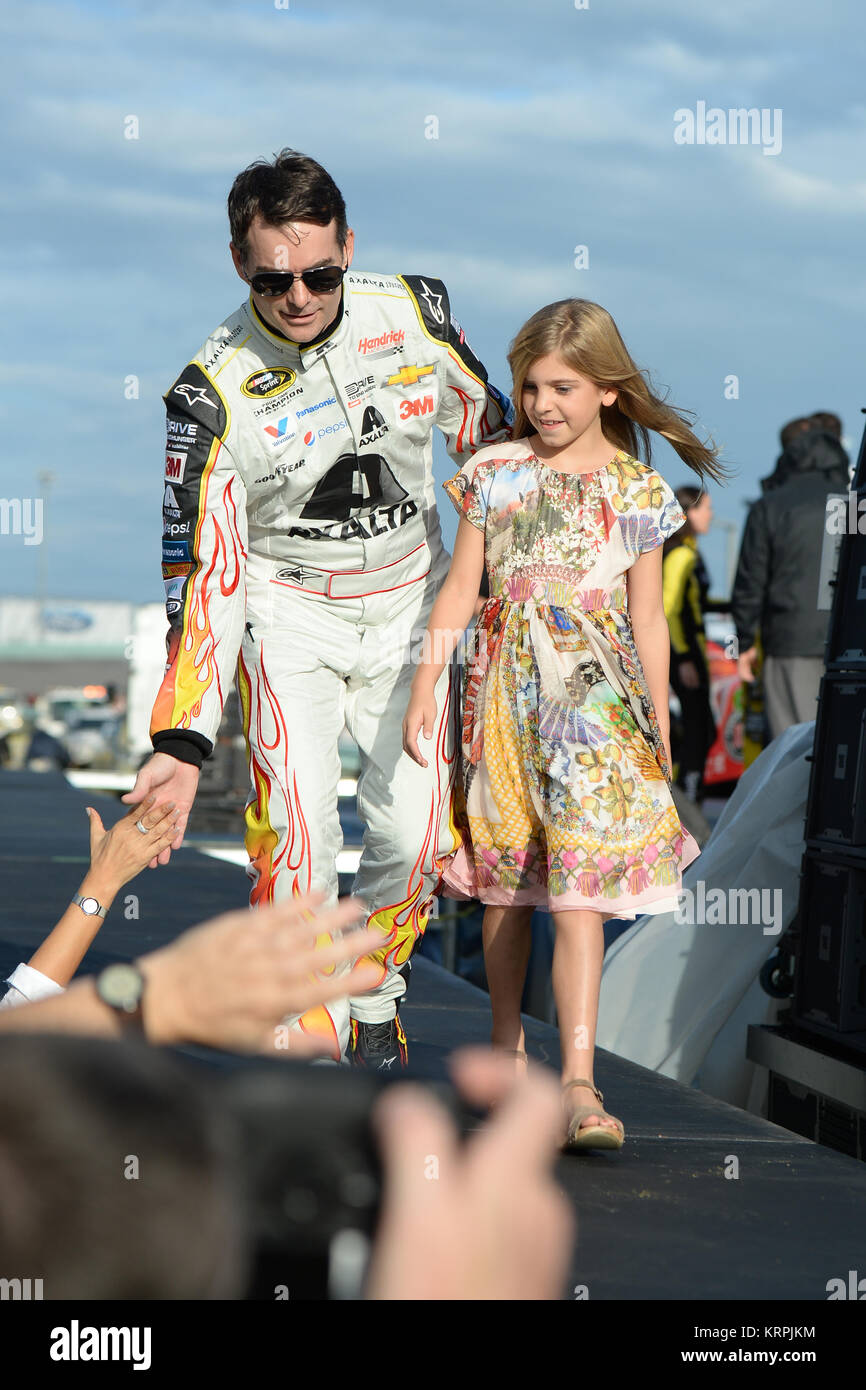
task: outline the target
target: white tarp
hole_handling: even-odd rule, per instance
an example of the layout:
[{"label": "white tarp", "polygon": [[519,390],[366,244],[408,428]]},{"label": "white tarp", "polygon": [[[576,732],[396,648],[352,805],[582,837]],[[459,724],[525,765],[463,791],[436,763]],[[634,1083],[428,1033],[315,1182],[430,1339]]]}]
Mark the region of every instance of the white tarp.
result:
[{"label": "white tarp", "polygon": [[[603,1048],[742,1108],[764,1114],[768,1074],[745,1057],[747,1024],[775,1022],[780,1003],[763,992],[758,979],[760,969],[795,916],[798,904],[806,806],[815,723],[793,725],[763,751],[742,777],[699,857],[683,874],[683,894],[679,911],[641,917],[607,949],[603,966],[597,1044]],[[676,920],[692,914],[693,923]]]}]

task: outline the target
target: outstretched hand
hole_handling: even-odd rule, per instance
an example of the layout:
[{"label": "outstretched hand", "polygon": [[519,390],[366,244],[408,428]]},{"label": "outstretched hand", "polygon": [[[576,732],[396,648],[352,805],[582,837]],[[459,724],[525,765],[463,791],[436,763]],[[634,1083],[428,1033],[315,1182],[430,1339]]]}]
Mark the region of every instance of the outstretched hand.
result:
[{"label": "outstretched hand", "polygon": [[[225,914],[189,930],[167,946],[140,958],[139,964],[146,978],[144,1026],[151,1043],[195,1042],[230,1050],[268,1053],[279,1058],[329,1053],[335,1041],[280,1025],[287,1016],[300,1015],[331,1000],[366,992],[381,980],[381,967],[366,957],[383,943],[380,929],[346,931],[367,913],[362,903],[349,899],[325,909],[323,893],[313,893],[250,910],[245,909]],[[357,962],[350,971],[338,969],[352,961]],[[321,938],[337,937],[327,945]]]},{"label": "outstretched hand", "polygon": [[[128,813],[107,831],[97,810],[91,807],[86,808],[90,819],[90,855],[91,871],[97,873],[110,891],[116,892],[139,873],[149,863],[171,844],[176,835],[176,808],[173,802],[163,802],[156,806],[156,795],[152,793],[138,806],[133,806]],[[145,834],[138,827],[139,820],[147,828]]]},{"label": "outstretched hand", "polygon": [[121,797],[122,802],[133,807],[139,806],[151,793],[155,794],[155,807],[171,802],[175,809],[175,833],[170,843],[150,859],[149,867],[168,864],[172,850],[178,850],[182,844],[189,816],[196,794],[199,778],[199,768],[157,751],[139,771],[133,789]]},{"label": "outstretched hand", "polygon": [[547,1300],[560,1298],[574,1239],[575,1222],[570,1205],[554,1180],[554,1166],[561,1139],[562,1113],[558,1084],[541,1068],[531,1068],[526,1079],[514,1084],[513,1064],[487,1048],[462,1049],[449,1059],[457,1090],[473,1105],[496,1106],[494,1115],[461,1148],[455,1126],[440,1104],[416,1085],[403,1082],[390,1087],[377,1102],[372,1118],[379,1138],[385,1172],[383,1211],[367,1281],[366,1298],[385,1300]]}]

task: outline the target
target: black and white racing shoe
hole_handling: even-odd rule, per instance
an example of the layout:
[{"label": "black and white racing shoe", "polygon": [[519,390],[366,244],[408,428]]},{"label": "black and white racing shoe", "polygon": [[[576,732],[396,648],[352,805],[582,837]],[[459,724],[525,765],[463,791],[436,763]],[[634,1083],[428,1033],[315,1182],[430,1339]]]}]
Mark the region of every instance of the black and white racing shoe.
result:
[{"label": "black and white racing shoe", "polygon": [[392,1020],[380,1023],[368,1023],[350,1019],[350,1032],[349,1053],[352,1064],[369,1069],[389,1071],[396,1067],[405,1068],[408,1064],[407,1041],[398,1014]]}]

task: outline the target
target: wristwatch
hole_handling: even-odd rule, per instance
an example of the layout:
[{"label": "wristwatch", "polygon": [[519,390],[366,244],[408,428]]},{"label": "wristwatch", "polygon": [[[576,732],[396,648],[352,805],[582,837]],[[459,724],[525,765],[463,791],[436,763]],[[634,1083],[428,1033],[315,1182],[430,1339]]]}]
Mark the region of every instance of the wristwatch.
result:
[{"label": "wristwatch", "polygon": [[92,897],[83,897],[79,894],[75,893],[72,898],[72,902],[80,907],[85,914],[105,918],[107,914],[107,909],[99,904],[96,898]]},{"label": "wristwatch", "polygon": [[142,1012],[141,1007],[145,984],[145,978],[141,971],[133,964],[119,962],[106,967],[95,977],[95,986],[98,997],[106,1004],[123,1016],[125,1021],[142,1026]]}]

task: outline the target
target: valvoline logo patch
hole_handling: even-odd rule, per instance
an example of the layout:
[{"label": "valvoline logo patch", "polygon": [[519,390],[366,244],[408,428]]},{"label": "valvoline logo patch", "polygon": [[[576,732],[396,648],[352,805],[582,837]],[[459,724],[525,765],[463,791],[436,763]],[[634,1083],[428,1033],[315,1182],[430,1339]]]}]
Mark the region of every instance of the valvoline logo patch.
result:
[{"label": "valvoline logo patch", "polygon": [[292,412],[287,414],[262,427],[265,435],[271,447],[274,448],[294,438],[297,433],[297,418]]},{"label": "valvoline logo patch", "polygon": [[288,433],[289,417],[284,417],[274,425],[265,426],[265,432],[274,439],[278,439],[286,437]]}]

